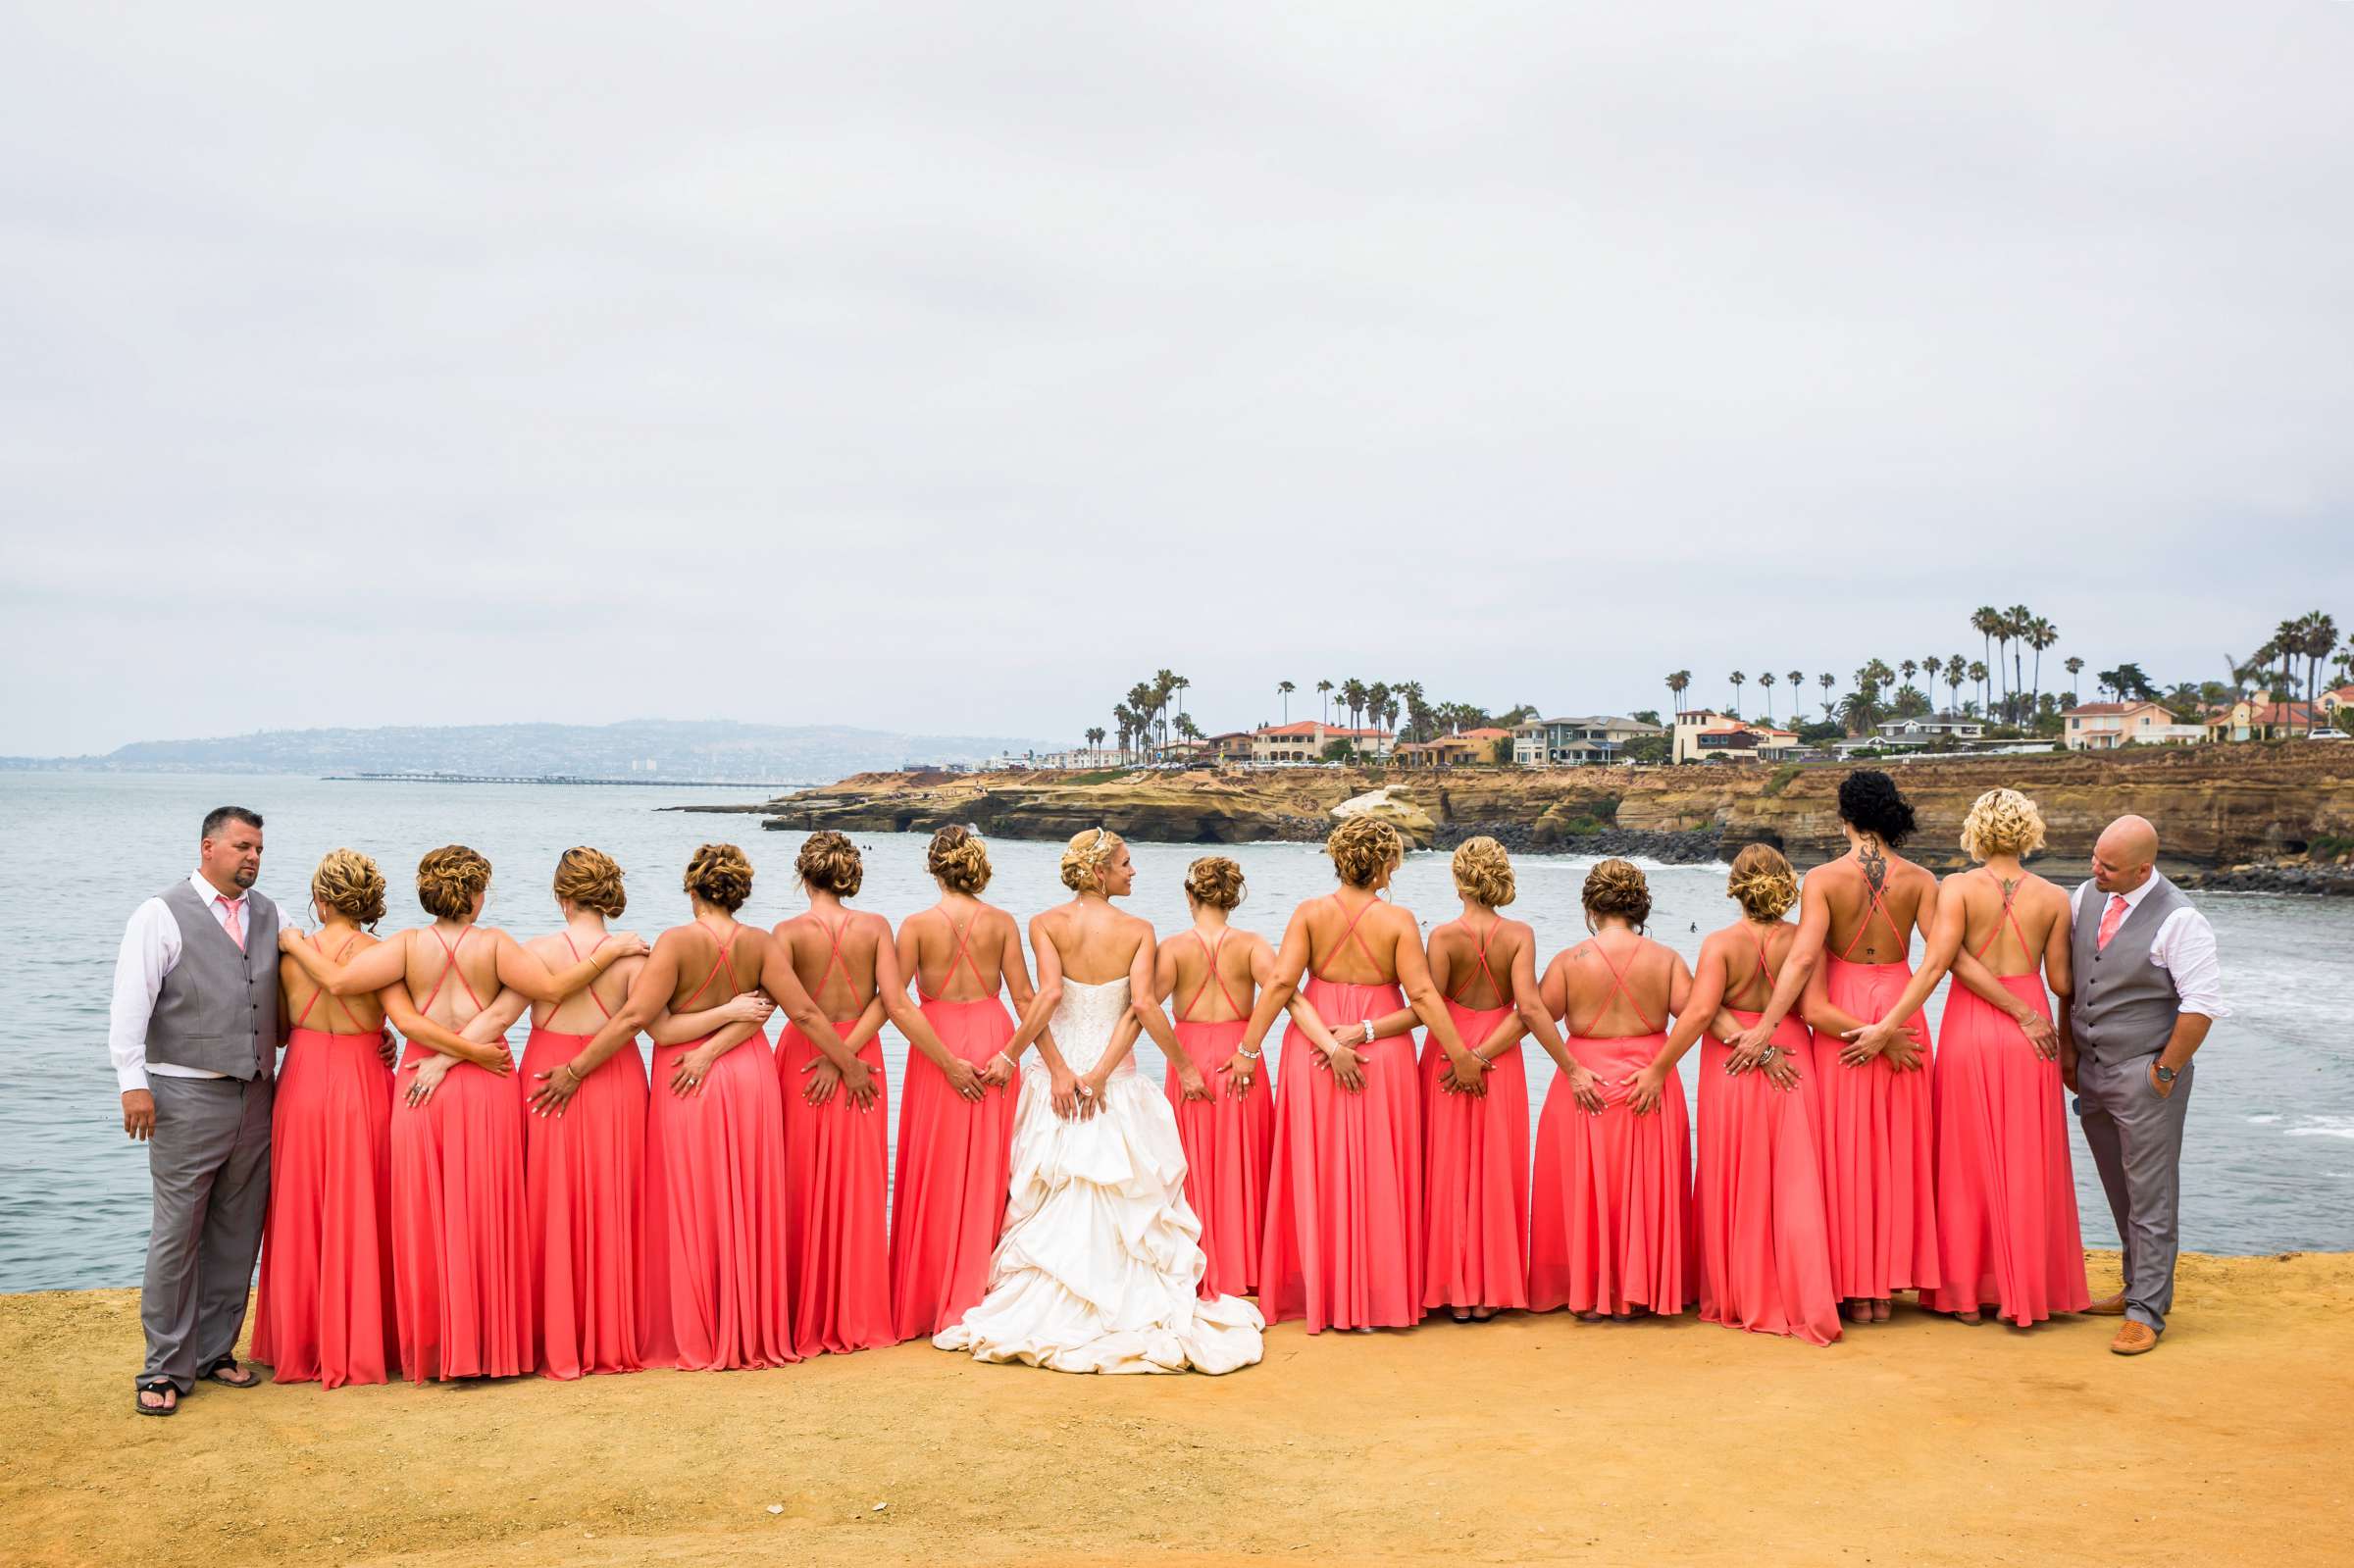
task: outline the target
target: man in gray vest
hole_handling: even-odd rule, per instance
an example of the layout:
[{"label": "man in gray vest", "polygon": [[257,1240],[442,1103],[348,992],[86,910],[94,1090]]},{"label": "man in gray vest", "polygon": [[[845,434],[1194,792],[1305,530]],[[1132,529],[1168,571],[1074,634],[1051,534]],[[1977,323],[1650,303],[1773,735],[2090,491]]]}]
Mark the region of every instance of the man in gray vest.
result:
[{"label": "man in gray vest", "polygon": [[2222,1001],[2216,940],[2211,926],[2171,882],[2153,871],[2160,841],[2152,824],[2129,815],[2110,824],[2095,844],[2091,881],[2077,888],[2073,901],[2073,991],[2061,1010],[2062,1067],[2108,1198],[2124,1250],[2124,1290],[2088,1308],[2092,1314],[2124,1317],[2110,1349],[2132,1356],[2155,1348],[2171,1308],[2178,1244],[2179,1158],[2196,1053],[2215,1020],[2228,1015]]},{"label": "man in gray vest", "polygon": [[234,1359],[267,1210],[274,1069],[279,1044],[278,912],[265,896],[252,892],[263,851],[262,817],[240,807],[220,807],[203,819],[197,871],[140,906],[129,919],[119,956],[111,1010],[110,1040],[128,1137],[148,1142],[154,1206],[140,1305],[146,1351],[133,1404],[142,1415],[171,1416],[198,1378],[232,1388],[251,1388],[259,1379]]}]

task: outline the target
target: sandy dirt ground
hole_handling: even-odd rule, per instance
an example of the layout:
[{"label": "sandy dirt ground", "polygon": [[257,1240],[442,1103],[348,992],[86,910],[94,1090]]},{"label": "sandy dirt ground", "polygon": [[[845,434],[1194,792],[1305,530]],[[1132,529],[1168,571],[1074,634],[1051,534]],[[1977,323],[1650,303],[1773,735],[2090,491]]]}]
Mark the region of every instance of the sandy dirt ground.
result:
[{"label": "sandy dirt ground", "polygon": [[[1897,1322],[1821,1350],[1696,1322],[1583,1326],[1560,1314],[1363,1336],[1271,1333],[1264,1364],[1231,1377],[1085,1378],[976,1364],[920,1343],[768,1372],[381,1388],[200,1389],[169,1422],[131,1414],[138,1337],[134,1291],[1,1296],[0,1561],[26,1564],[512,1564],[1470,1562],[1970,1564],[2345,1563],[2354,1556],[2354,1254],[2251,1259],[2185,1258],[2174,1328],[2152,1356],[2110,1356],[2110,1321],[2073,1318],[2031,1331],[1963,1327],[1900,1307]],[[2113,1259],[2094,1259],[2095,1293],[2116,1277]]]}]

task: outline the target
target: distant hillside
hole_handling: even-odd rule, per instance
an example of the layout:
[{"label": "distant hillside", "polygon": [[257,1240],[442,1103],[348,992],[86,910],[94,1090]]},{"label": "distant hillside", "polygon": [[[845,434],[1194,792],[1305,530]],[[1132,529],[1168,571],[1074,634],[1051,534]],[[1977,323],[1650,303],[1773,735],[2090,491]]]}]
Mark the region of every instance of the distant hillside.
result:
[{"label": "distant hillside", "polygon": [[932,763],[977,763],[1001,754],[1051,749],[1054,743],[1014,737],[915,735],[839,726],[782,726],[714,721],[637,720],[599,727],[545,724],[274,731],[239,736],[134,742],[104,755],[75,758],[0,758],[0,769],[89,769],[131,772],[282,773],[318,774],[433,771],[524,776],[626,777],[630,775],[790,784],[824,783],[854,773]]}]

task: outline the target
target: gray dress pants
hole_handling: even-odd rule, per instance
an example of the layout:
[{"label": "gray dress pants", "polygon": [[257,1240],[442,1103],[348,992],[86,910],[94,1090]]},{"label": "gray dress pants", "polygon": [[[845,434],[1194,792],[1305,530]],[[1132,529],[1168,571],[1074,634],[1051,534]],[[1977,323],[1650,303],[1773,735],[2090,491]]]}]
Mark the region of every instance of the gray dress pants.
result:
[{"label": "gray dress pants", "polygon": [[2178,1244],[2179,1155],[2195,1069],[2186,1063],[2169,1095],[2162,1097],[2150,1083],[2150,1070],[2158,1052],[2105,1064],[2086,1057],[2079,1060],[2076,1109],[2124,1247],[2125,1316],[2163,1334],[2172,1302]]},{"label": "gray dress pants", "polygon": [[153,1210],[140,1305],[147,1354],[140,1381],[167,1377],[184,1393],[191,1390],[196,1370],[233,1352],[243,1322],[268,1209],[273,1080],[199,1079],[153,1075],[149,1085],[157,1109],[149,1149]]}]

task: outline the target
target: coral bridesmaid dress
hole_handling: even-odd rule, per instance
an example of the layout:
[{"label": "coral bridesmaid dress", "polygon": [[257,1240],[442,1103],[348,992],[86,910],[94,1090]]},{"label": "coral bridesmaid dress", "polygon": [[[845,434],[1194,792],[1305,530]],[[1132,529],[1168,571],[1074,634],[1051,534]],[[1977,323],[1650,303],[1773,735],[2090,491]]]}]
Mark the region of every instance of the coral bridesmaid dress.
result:
[{"label": "coral bridesmaid dress", "polygon": [[[519,1079],[458,1061],[423,1107],[398,1106],[391,1119],[393,1252],[399,1348],[404,1375],[413,1381],[520,1375],[533,1367],[534,1310],[525,1194],[523,1111]],[[427,1010],[457,967],[457,954],[474,928],[467,928],[454,944],[435,934],[445,949],[445,966],[418,1010]],[[412,1069],[437,1053],[412,1041],[403,1066]],[[456,976],[479,1007],[483,1004],[461,972]]]},{"label": "coral bridesmaid dress", "polygon": [[[1693,1300],[1694,1245],[1690,1217],[1689,1128],[1680,1073],[1668,1075],[1657,1111],[1636,1115],[1624,1080],[1650,1064],[1666,1042],[1663,1030],[1642,1036],[1597,1038],[1580,1030],[1566,1041],[1573,1059],[1602,1080],[1605,1108],[1598,1116],[1579,1107],[1565,1078],[1556,1076],[1541,1114],[1535,1151],[1528,1294],[1531,1307],[1621,1316],[1642,1308],[1661,1314],[1678,1314]],[[1601,947],[1594,947],[1611,971],[1615,991],[1633,1004],[1622,974]],[[1588,1029],[1609,1009],[1608,997]]]},{"label": "coral bridesmaid dress", "polygon": [[[329,1390],[347,1383],[383,1384],[397,1357],[391,1242],[390,1124],[393,1075],[379,1055],[380,1033],[362,1031],[346,1002],[332,997],[355,1032],[343,1036],[304,1027],[324,991],[315,991],[294,1022],[275,1092],[271,1151],[271,1195],[260,1268],[251,1356],[271,1367],[278,1383],[318,1381]],[[333,960],[342,963],[351,942]]]},{"label": "coral bridesmaid dress", "polygon": [[[991,1257],[998,1241],[1009,1189],[1011,1149],[1019,1081],[987,1088],[979,1101],[964,1100],[924,1054],[910,1050],[901,1095],[891,1239],[891,1299],[895,1339],[929,1338],[960,1320],[987,1292]],[[979,1068],[1005,1047],[1015,1032],[1015,1022],[997,993],[959,1003],[922,992],[918,978],[921,1011],[946,1049]],[[967,949],[970,924],[959,936],[947,977],[962,963],[980,974]]]},{"label": "coral bridesmaid dress", "polygon": [[[1422,1145],[1412,1035],[1383,1039],[1363,1048],[1362,1086],[1356,1093],[1342,1088],[1297,1025],[1288,1025],[1279,1069],[1266,1224],[1260,1262],[1260,1306],[1267,1322],[1304,1319],[1308,1330],[1412,1326],[1422,1317]],[[1337,1032],[1399,1010],[1405,1003],[1398,984],[1367,985],[1334,982],[1310,972],[1305,993],[1325,1023]],[[1340,945],[1354,939],[1374,962],[1356,927],[1370,901],[1348,924]]]},{"label": "coral bridesmaid dress", "polygon": [[[641,1293],[644,1164],[649,1084],[635,1038],[606,1059],[582,1083],[561,1116],[525,1117],[525,1178],[533,1277],[537,1306],[536,1364],[544,1376],[569,1380],[588,1374],[639,1371],[646,1321]],[[533,1027],[527,1042],[519,1081],[526,1086],[577,1056],[592,1037]],[[591,987],[588,997],[608,1019],[611,1014]]]},{"label": "coral bridesmaid dress", "polygon": [[[1800,1075],[1796,1088],[1778,1088],[1762,1070],[1726,1076],[1729,1048],[1714,1036],[1704,1037],[1699,1090],[1698,1174],[1695,1195],[1701,1319],[1731,1327],[1827,1344],[1841,1337],[1837,1292],[1833,1290],[1815,1126],[1817,1093],[1808,1029],[1795,1017],[1783,1018],[1771,1042],[1792,1056]],[[1760,941],[1756,965],[1768,992],[1775,981]],[[1744,1028],[1756,1025],[1760,1013],[1731,1009]]]},{"label": "coral bridesmaid dress", "polygon": [[[1440,1084],[1449,1061],[1437,1040],[1425,1037],[1420,1059],[1421,1107],[1424,1126],[1424,1306],[1428,1308],[1510,1309],[1528,1306],[1530,1126],[1525,1068],[1518,1042],[1500,1054],[1484,1077],[1485,1095],[1445,1092]],[[1510,1003],[1473,1010],[1453,994],[1445,999],[1449,1014],[1465,1047],[1475,1050],[1514,1009]],[[1477,937],[1477,970],[1500,999],[1510,994],[1489,968],[1487,948],[1494,927]]]},{"label": "coral bridesmaid dress", "polygon": [[[795,1361],[790,1319],[783,1114],[768,1041],[758,1033],[719,1058],[698,1087],[682,1096],[669,1087],[678,1059],[709,1038],[654,1048],[645,1156],[644,1294],[647,1327],[644,1365],[689,1370],[721,1370],[780,1365]],[[712,971],[678,1012],[693,1011],[714,981],[729,972],[736,930],[724,940]]]},{"label": "coral bridesmaid dress", "polygon": [[[1959,983],[1951,986],[1941,1025],[1934,1074],[1937,1221],[1942,1284],[1924,1299],[1939,1311],[1968,1312],[1994,1303],[2001,1317],[2022,1327],[2059,1313],[2081,1312],[2089,1303],[2073,1173],[2065,1090],[2057,1061],[2041,1058],[2009,1016]],[[2004,986],[2049,1019],[2049,1003],[2040,969],[2032,974],[1999,977]],[[1995,932],[1976,955],[1983,962],[2007,921],[2030,956],[2007,892]]]},{"label": "coral bridesmaid dress", "polygon": [[[775,1057],[785,1126],[787,1243],[793,1293],[793,1349],[803,1358],[823,1352],[843,1353],[896,1343],[891,1308],[887,1208],[889,1103],[879,1037],[868,1039],[856,1054],[874,1076],[878,1090],[873,1107],[861,1110],[839,1088],[822,1106],[806,1103],[807,1070],[822,1054],[797,1026],[787,1025]],[[846,920],[828,930],[833,943],[826,970],[809,995],[820,997],[840,958]],[[837,1023],[837,1034],[846,1037],[853,1025]]]},{"label": "coral bridesmaid dress", "polygon": [[[1834,1034],[1813,1036],[1813,1062],[1819,1092],[1817,1134],[1835,1292],[1843,1299],[1886,1299],[1899,1290],[1935,1288],[1940,1279],[1933,1181],[1933,1129],[1927,1030],[1919,1015],[1906,1024],[1924,1061],[1918,1070],[1899,1073],[1881,1056],[1859,1068],[1841,1062],[1842,1039]],[[1849,959],[1864,936],[1861,927],[1843,954],[1826,955],[1825,987],[1829,1004],[1862,1021],[1877,1020],[1899,998],[1913,976],[1909,963],[1858,964]],[[1902,946],[1904,938],[1873,888],[1870,911],[1886,921]]]},{"label": "coral bridesmaid dress", "polygon": [[[1256,1293],[1259,1280],[1259,1252],[1267,1204],[1267,1184],[1274,1135],[1274,1098],[1265,1074],[1255,1074],[1248,1093],[1239,1098],[1228,1092],[1219,1069],[1231,1060],[1248,1027],[1250,1010],[1239,1005],[1217,968],[1226,934],[1213,945],[1192,933],[1203,948],[1209,975],[1173,1026],[1176,1037],[1213,1092],[1208,1100],[1186,1101],[1174,1064],[1167,1071],[1163,1088],[1172,1106],[1186,1162],[1184,1195],[1203,1226],[1200,1243],[1208,1260],[1200,1292],[1203,1300]],[[1182,1015],[1194,1012],[1213,982],[1237,1017],[1220,1023],[1189,1022]]]}]

